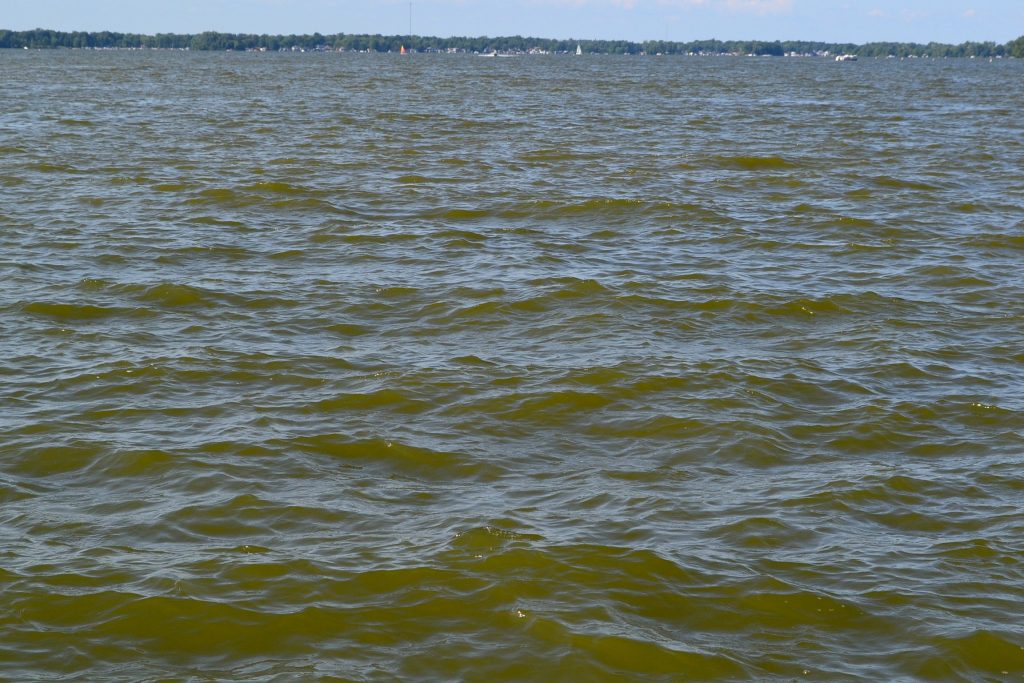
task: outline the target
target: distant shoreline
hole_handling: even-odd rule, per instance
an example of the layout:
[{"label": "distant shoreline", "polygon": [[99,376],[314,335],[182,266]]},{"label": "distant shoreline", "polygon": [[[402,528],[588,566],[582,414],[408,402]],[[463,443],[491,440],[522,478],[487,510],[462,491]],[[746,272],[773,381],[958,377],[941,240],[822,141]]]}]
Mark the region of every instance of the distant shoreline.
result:
[{"label": "distant shoreline", "polygon": [[1002,58],[1024,58],[1024,36],[1003,44],[992,42],[965,42],[957,45],[933,42],[925,44],[909,42],[833,43],[813,41],[703,40],[684,42],[652,40],[640,42],[613,40],[551,39],[522,37],[439,37],[357,34],[258,35],[209,32],[194,34],[158,34],[152,35],[104,31],[96,32],[66,32],[43,29],[16,31],[0,29],[0,49],[157,49],[203,51],[318,52],[365,52],[384,53],[405,51],[423,53],[574,54],[578,45],[586,54],[813,56],[855,55],[859,57]]}]

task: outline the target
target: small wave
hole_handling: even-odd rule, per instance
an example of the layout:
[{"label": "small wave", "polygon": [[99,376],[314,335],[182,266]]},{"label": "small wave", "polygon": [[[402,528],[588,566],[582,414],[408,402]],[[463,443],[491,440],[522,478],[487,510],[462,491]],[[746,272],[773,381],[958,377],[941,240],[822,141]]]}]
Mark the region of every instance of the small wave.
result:
[{"label": "small wave", "polygon": [[[709,424],[696,418],[659,415],[648,419],[638,420],[626,420],[606,419],[589,427],[587,432],[600,437],[613,438],[647,439],[671,441],[693,438],[706,432]],[[622,392],[625,396],[631,392]]]},{"label": "small wave", "polygon": [[615,215],[633,212],[647,208],[647,204],[644,200],[627,198],[606,198],[598,197],[574,204],[556,206],[549,212],[555,215],[573,216],[599,213],[603,215]]},{"label": "small wave", "polygon": [[185,183],[160,183],[152,187],[153,190],[159,192],[175,193],[184,191],[192,188],[195,186]]},{"label": "small wave", "polygon": [[547,292],[545,296],[555,299],[572,299],[590,297],[604,297],[610,295],[611,291],[595,279],[584,279],[572,277],[531,280],[531,286],[544,287],[550,285],[557,285],[557,288]]},{"label": "small wave", "polygon": [[602,306],[607,303],[603,286],[595,281],[572,280],[578,284],[558,288],[536,296],[511,300],[490,300],[463,306],[445,313],[434,322],[449,323],[460,321],[472,324],[491,323],[507,323],[509,319],[519,316],[531,316],[549,311],[555,308],[573,309],[573,304],[578,300],[587,300]]},{"label": "small wave", "polygon": [[354,244],[390,244],[396,242],[414,241],[420,239],[421,235],[410,233],[370,234],[354,234],[342,235],[335,238],[339,241]]},{"label": "small wave", "polygon": [[315,193],[307,188],[278,181],[264,181],[244,188],[251,191],[289,195],[311,195]]},{"label": "small wave", "polygon": [[56,303],[46,302],[32,302],[22,306],[22,310],[28,314],[63,320],[98,320],[118,316],[139,316],[152,315],[151,311],[141,308],[131,308],[85,304]]},{"label": "small wave", "polygon": [[295,448],[308,453],[327,456],[341,463],[368,468],[381,468],[403,476],[419,479],[449,479],[453,477],[489,481],[494,479],[504,470],[496,463],[478,460],[463,453],[451,451],[439,451],[384,439],[355,441],[339,434],[324,434],[311,437],[302,437],[274,443],[284,448]]},{"label": "small wave", "polygon": [[303,258],[307,255],[306,251],[299,249],[291,249],[277,252],[268,255],[267,258],[277,261],[284,261]]},{"label": "small wave", "polygon": [[448,229],[443,229],[433,235],[438,238],[468,243],[477,243],[486,241],[488,238],[484,235],[480,233],[468,230]]},{"label": "small wave", "polygon": [[496,318],[500,318],[503,312],[511,308],[510,304],[500,301],[487,301],[479,303],[472,304],[458,308],[445,315],[439,322],[449,324],[457,320],[476,322]]},{"label": "small wave", "polygon": [[896,178],[889,176],[878,176],[872,179],[875,184],[881,187],[896,189],[907,189],[929,191],[939,189],[935,186],[930,184],[915,180]]},{"label": "small wave", "polygon": [[134,176],[118,175],[109,178],[109,183],[115,185],[151,185],[156,183],[156,181],[148,177],[140,175]]},{"label": "small wave", "polygon": [[627,294],[616,297],[616,303],[628,307],[663,309],[674,311],[687,311],[713,313],[729,310],[740,306],[742,302],[731,298],[717,298],[686,300],[663,297],[655,297],[636,294]]},{"label": "small wave", "polygon": [[738,680],[744,678],[744,668],[731,659],[722,655],[676,649],[651,640],[597,633],[589,634],[584,633],[571,636],[567,639],[574,647],[590,654],[595,661],[608,668],[602,677],[595,670],[593,680],[599,680],[611,674],[614,679],[619,672],[642,672],[638,679],[662,679],[671,680],[685,672],[685,678],[691,680]]},{"label": "small wave", "polygon": [[812,541],[817,536],[813,531],[794,527],[778,519],[766,517],[753,517],[719,526],[708,532],[717,539],[722,540],[739,547],[771,548],[804,545]]},{"label": "small wave", "polygon": [[190,505],[176,510],[164,516],[161,521],[163,525],[203,538],[262,538],[270,531],[284,532],[294,528],[331,527],[349,520],[349,514],[329,507],[310,507],[299,505],[286,505],[251,494],[241,494],[224,501],[208,504]]},{"label": "small wave", "polygon": [[372,332],[371,328],[367,326],[353,323],[339,323],[330,325],[325,328],[327,330],[343,336],[361,336]]},{"label": "small wave", "polygon": [[347,215],[349,212],[344,207],[338,206],[328,201],[313,197],[296,198],[282,199],[270,202],[269,206],[277,210],[310,212],[318,214],[339,215]]},{"label": "small wave", "polygon": [[803,298],[786,303],[782,305],[770,307],[765,310],[769,315],[787,317],[800,317],[824,315],[834,315],[851,313],[851,311],[840,304],[837,300],[828,298],[818,299]]},{"label": "small wave", "polygon": [[258,293],[248,293],[246,294],[235,294],[227,295],[226,299],[230,301],[233,305],[241,307],[245,309],[259,311],[275,309],[291,309],[302,306],[303,301],[299,299],[286,298],[281,296],[271,295],[265,295]]},{"label": "small wave", "polygon": [[209,216],[195,216],[187,219],[187,222],[200,225],[212,225],[244,229],[248,227],[245,224],[239,221]]},{"label": "small wave", "polygon": [[85,172],[68,164],[59,164],[43,162],[29,164],[30,169],[43,173],[56,173],[77,174]]},{"label": "small wave", "polygon": [[572,390],[558,390],[528,394],[519,393],[470,401],[448,408],[445,412],[450,415],[475,414],[482,414],[494,416],[506,421],[553,425],[564,424],[575,416],[585,418],[589,416],[595,411],[610,405],[615,400],[601,393]]},{"label": "small wave", "polygon": [[575,369],[570,371],[556,381],[561,384],[576,384],[586,386],[602,387],[614,385],[629,379],[632,375],[624,369],[617,367],[595,367]]},{"label": "small wave", "polygon": [[544,232],[535,228],[523,227],[519,227],[515,228],[500,228],[499,232],[512,235],[529,237],[540,236],[544,234]]},{"label": "small wave", "polygon": [[[11,484],[0,482],[0,505],[6,505],[31,499],[36,495],[27,488],[24,483],[15,483]],[[0,567],[0,584],[13,575]]]},{"label": "small wave", "polygon": [[991,630],[977,630],[968,634],[954,637],[946,636],[933,639],[934,644],[926,657],[919,657],[914,673],[922,679],[935,680],[962,680],[975,679],[982,672],[988,676],[985,680],[1010,680],[1009,676],[1020,677],[1024,672],[1024,646],[1019,634],[1003,633]]},{"label": "small wave", "polygon": [[406,174],[395,178],[394,182],[405,185],[432,184],[451,184],[463,182],[460,178],[441,176],[426,176],[418,174]]},{"label": "small wave", "polygon": [[234,190],[229,188],[208,188],[199,192],[198,195],[187,200],[188,204],[196,205],[213,204],[233,207],[250,205],[254,203],[254,199],[245,197]]},{"label": "small wave", "polygon": [[452,358],[452,362],[464,365],[483,367],[494,367],[496,364],[474,355],[469,355],[467,356],[463,356]]},{"label": "small wave", "polygon": [[418,294],[420,290],[416,287],[400,286],[382,286],[374,289],[374,293],[380,297],[385,298],[405,298],[412,297]]},{"label": "small wave", "polygon": [[846,600],[840,600],[829,595],[808,590],[800,590],[784,582],[773,579],[755,581],[757,586],[748,586],[735,606],[750,619],[748,624],[788,628],[798,624],[828,630],[850,629],[864,626],[864,622],[872,619],[859,606]]},{"label": "small wave", "polygon": [[521,154],[519,158],[525,162],[562,162],[580,159],[580,155],[568,152],[560,148],[548,148],[535,150]]},{"label": "small wave", "polygon": [[838,215],[831,218],[829,222],[830,227],[837,227],[845,229],[854,228],[860,228],[869,229],[886,227],[874,220],[860,217],[852,216]]},{"label": "small wave", "polygon": [[542,535],[512,531],[488,525],[488,526],[477,527],[457,533],[451,543],[452,547],[462,551],[475,553],[485,551],[492,552],[497,549],[501,549],[518,546],[525,547],[535,542],[544,540]]},{"label": "small wave", "polygon": [[787,169],[796,168],[796,164],[780,156],[728,156],[717,158],[718,164],[724,167],[750,171],[765,170]]},{"label": "small wave", "polygon": [[169,372],[162,366],[158,365],[116,364],[117,365],[93,368],[81,373],[67,375],[52,381],[53,389],[65,392],[76,391],[74,392],[89,391],[93,397],[107,393],[124,393],[127,386],[143,384],[149,386],[166,377]]},{"label": "small wave", "polygon": [[989,232],[985,233],[974,234],[964,240],[965,245],[975,248],[998,250],[1020,251],[1024,250],[1024,234],[993,233]]},{"label": "small wave", "polygon": [[90,292],[102,291],[110,289],[115,286],[113,282],[109,280],[101,278],[85,278],[78,282],[78,288],[83,291]]},{"label": "small wave", "polygon": [[166,307],[208,306],[213,304],[206,292],[198,288],[187,285],[171,283],[161,283],[147,288],[138,295],[138,300],[153,303]]},{"label": "small wave", "polygon": [[478,220],[492,215],[491,210],[482,209],[460,208],[447,208],[427,211],[422,214],[424,218],[428,218],[457,221]]},{"label": "small wave", "polygon": [[10,470],[21,476],[43,478],[63,475],[83,470],[91,466],[104,454],[105,450],[101,445],[91,442],[77,442],[65,445],[51,445],[32,448],[19,449],[13,454],[14,458],[10,465]]},{"label": "small wave", "polygon": [[402,414],[410,414],[421,413],[433,408],[433,404],[427,401],[413,398],[399,391],[388,389],[384,389],[374,392],[340,394],[332,398],[322,400],[304,407],[303,412],[311,414],[317,414],[359,411],[369,411],[385,409]]},{"label": "small wave", "polygon": [[122,478],[143,477],[153,477],[159,474],[170,471],[181,465],[182,460],[179,456],[164,450],[153,449],[122,452],[113,452],[95,462],[94,468],[101,477],[118,477]]},{"label": "small wave", "polygon": [[177,256],[210,256],[235,261],[251,259],[253,255],[251,251],[245,247],[231,244],[211,244],[209,245],[197,245],[176,249],[175,251],[162,254],[157,260],[170,259],[172,263]]},{"label": "small wave", "polygon": [[400,184],[426,184],[432,182],[432,179],[425,176],[412,174],[408,174],[396,177],[394,182]]},{"label": "small wave", "polygon": [[82,119],[64,118],[59,120],[56,122],[60,125],[72,127],[95,127],[96,125],[93,121]]}]

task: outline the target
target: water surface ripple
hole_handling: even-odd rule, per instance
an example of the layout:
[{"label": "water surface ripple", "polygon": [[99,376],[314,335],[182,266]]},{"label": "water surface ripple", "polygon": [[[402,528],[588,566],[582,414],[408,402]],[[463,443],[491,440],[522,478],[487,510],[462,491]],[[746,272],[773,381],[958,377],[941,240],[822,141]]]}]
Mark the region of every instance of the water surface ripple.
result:
[{"label": "water surface ripple", "polygon": [[0,546],[0,675],[15,680],[653,680],[1021,680],[1024,675],[1024,278],[1024,62],[581,57],[501,59],[443,56],[6,52],[0,62]]}]

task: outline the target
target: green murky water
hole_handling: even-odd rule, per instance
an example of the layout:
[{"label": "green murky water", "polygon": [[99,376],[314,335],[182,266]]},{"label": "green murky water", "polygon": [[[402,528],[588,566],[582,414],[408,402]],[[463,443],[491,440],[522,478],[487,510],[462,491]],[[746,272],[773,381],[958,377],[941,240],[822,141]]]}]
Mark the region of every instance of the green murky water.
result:
[{"label": "green murky water", "polygon": [[1024,663],[1024,63],[736,59],[528,58],[0,52],[0,511],[0,676],[12,680],[651,680],[1022,680]]}]

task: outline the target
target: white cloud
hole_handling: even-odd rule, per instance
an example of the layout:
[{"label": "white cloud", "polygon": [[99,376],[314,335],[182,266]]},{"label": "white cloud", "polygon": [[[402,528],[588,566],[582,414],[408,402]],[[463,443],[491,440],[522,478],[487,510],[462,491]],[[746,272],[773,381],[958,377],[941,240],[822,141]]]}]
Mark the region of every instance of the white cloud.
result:
[{"label": "white cloud", "polygon": [[763,15],[768,14],[789,13],[794,7],[796,0],[532,0],[530,4],[546,4],[578,7],[595,6],[612,6],[627,9],[634,9],[644,4],[689,8],[710,8],[729,13],[742,14],[756,14]]},{"label": "white cloud", "polygon": [[795,0],[657,0],[658,4],[672,6],[713,8],[725,12],[738,14],[742,13],[763,15],[770,14],[788,13],[794,8]]},{"label": "white cloud", "polygon": [[726,0],[727,7],[730,11],[737,12],[750,12],[758,14],[783,13],[791,11],[795,0]]},{"label": "white cloud", "polygon": [[555,5],[575,7],[596,6],[609,6],[618,7],[626,9],[634,9],[640,2],[640,0],[530,0],[529,4],[538,5]]}]

